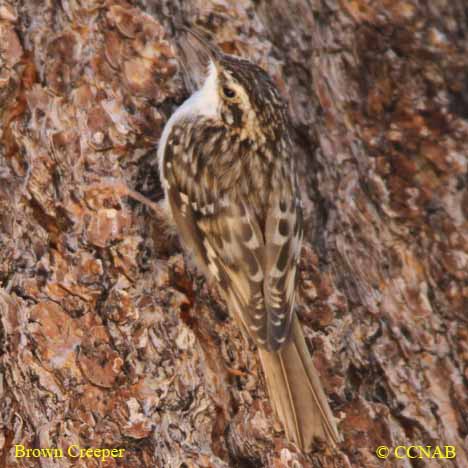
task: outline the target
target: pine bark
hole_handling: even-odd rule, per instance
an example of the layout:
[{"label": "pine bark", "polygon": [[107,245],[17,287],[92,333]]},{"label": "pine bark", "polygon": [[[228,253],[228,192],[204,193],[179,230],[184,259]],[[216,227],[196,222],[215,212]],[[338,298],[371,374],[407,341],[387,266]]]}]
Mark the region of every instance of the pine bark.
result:
[{"label": "pine bark", "polygon": [[[468,201],[467,178],[468,130],[468,12],[464,0],[323,0],[161,1],[87,0],[3,0],[0,9],[0,467],[100,466],[99,458],[15,458],[15,444],[31,448],[104,447],[125,449],[124,457],[106,461],[103,466],[146,467],[258,467],[311,466],[342,467],[468,466]],[[306,456],[286,441],[271,409],[255,348],[242,337],[213,286],[204,281],[183,254],[177,241],[151,210],[125,197],[124,185],[158,202],[162,195],[157,171],[156,148],[165,120],[187,96],[171,42],[177,22],[199,25],[226,52],[245,56],[267,69],[289,103],[307,218],[307,232],[300,265],[298,313],[344,440],[335,453],[320,445]],[[377,459],[375,449],[379,446],[456,446],[456,459]]]}]

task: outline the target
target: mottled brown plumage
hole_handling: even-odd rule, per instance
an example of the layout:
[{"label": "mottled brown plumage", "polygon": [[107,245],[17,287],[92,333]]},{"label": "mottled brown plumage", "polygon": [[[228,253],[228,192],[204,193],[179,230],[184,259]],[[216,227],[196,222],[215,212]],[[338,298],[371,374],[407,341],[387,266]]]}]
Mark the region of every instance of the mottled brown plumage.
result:
[{"label": "mottled brown plumage", "polygon": [[298,189],[293,147],[289,132],[290,124],[286,108],[275,86],[266,72],[247,60],[223,54],[203,40],[197,33],[186,31],[179,42],[189,85],[199,89],[172,115],[164,130],[159,147],[160,170],[168,205],[184,245],[193,255],[204,273],[217,281],[231,312],[258,347],[273,405],[285,428],[286,434],[303,449],[309,449],[315,436],[334,444],[338,439],[338,433],[294,312],[296,272],[302,241],[302,205]]}]

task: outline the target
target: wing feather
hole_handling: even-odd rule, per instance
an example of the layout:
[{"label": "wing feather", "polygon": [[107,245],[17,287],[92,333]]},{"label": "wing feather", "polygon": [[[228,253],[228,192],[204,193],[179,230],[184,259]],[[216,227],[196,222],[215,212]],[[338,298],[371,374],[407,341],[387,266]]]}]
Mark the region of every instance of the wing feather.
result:
[{"label": "wing feather", "polygon": [[296,267],[300,253],[302,238],[302,218],[301,203],[293,190],[284,190],[276,194],[272,194],[270,208],[267,218],[265,230],[265,278],[264,289],[267,323],[267,342],[269,350],[277,350],[285,343],[289,336],[295,301]]},{"label": "wing feather", "polygon": [[[242,196],[236,187],[221,189],[220,181],[214,181],[216,188],[210,187],[208,178],[201,176],[197,158],[207,160],[200,147],[190,148],[190,158],[173,154],[169,143],[163,151],[163,165],[167,198],[184,246],[193,253],[197,262],[202,268],[204,273],[215,278],[233,311],[257,344],[269,350],[278,350],[289,336],[295,296],[296,266],[302,238],[302,216],[296,186],[290,178],[287,186],[269,196],[265,203],[265,212],[260,216],[257,208],[250,205],[249,200]],[[191,146],[181,140],[184,147]]]}]

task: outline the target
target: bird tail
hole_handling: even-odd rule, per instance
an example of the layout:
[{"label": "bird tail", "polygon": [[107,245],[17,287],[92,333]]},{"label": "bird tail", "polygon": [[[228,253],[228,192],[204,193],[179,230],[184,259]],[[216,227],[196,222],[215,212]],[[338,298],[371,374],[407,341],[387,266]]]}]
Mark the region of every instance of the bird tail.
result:
[{"label": "bird tail", "polygon": [[287,438],[295,443],[303,451],[309,451],[315,439],[320,439],[334,446],[341,440],[334,419],[305,341],[298,319],[294,317],[289,341],[277,352],[270,352],[259,348],[260,357],[263,368],[272,405],[284,427]]}]

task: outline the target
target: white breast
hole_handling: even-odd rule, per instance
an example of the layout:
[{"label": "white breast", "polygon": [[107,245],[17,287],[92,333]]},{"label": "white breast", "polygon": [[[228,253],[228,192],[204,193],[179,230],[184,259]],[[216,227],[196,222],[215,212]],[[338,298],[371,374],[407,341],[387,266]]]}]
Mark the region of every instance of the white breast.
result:
[{"label": "white breast", "polygon": [[166,144],[174,124],[182,119],[189,119],[201,116],[217,118],[219,115],[220,100],[218,92],[218,80],[216,67],[211,60],[208,70],[208,75],[202,87],[191,96],[175,111],[166,124],[161,137],[158,148],[159,172],[164,189],[166,192],[164,172],[164,166],[163,162],[164,158]]}]

